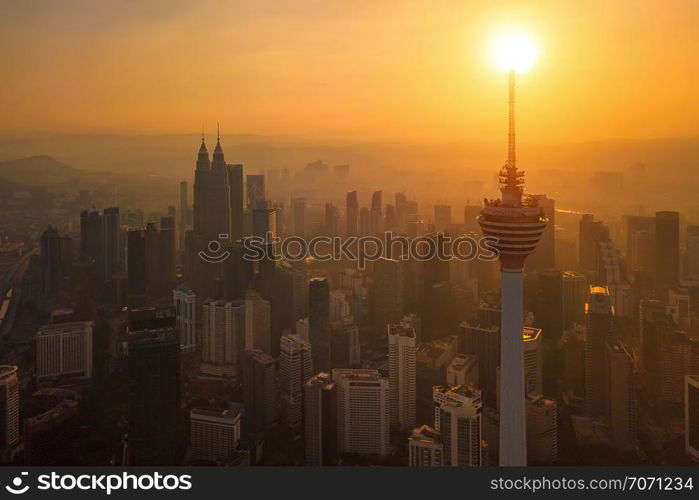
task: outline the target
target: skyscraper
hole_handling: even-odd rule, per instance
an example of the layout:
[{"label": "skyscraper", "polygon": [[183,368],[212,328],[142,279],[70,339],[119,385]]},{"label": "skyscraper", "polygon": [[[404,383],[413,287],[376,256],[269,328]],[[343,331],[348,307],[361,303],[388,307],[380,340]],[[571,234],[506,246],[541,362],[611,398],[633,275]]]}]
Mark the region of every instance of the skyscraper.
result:
[{"label": "skyscraper", "polygon": [[190,412],[191,461],[203,460],[209,462],[214,462],[231,457],[237,449],[241,435],[240,424],[241,416],[239,412],[231,410],[214,409],[192,408]]},{"label": "skyscraper", "polygon": [[291,200],[292,234],[296,236],[304,237],[306,233],[305,222],[305,218],[306,202],[305,198],[294,198]]},{"label": "skyscraper", "polygon": [[585,340],[585,410],[590,417],[604,414],[605,390],[604,376],[605,372],[606,343],[613,338],[614,328],[614,314],[608,289],[600,286],[591,286],[586,310],[587,320],[587,330]]},{"label": "skyscraper", "polygon": [[245,410],[243,422],[245,431],[254,435],[270,430],[278,421],[277,408],[276,362],[270,355],[259,350],[247,350],[245,354],[244,383],[244,400]]},{"label": "skyscraper", "polygon": [[230,226],[231,224],[230,235],[230,241],[234,243],[244,236],[244,202],[243,169],[243,165],[239,164],[227,165],[227,175],[229,194]]},{"label": "skyscraper", "polygon": [[656,215],[655,238],[656,245],[655,252],[655,267],[656,285],[661,288],[667,288],[677,285],[679,281],[679,256],[680,218],[678,212],[664,211],[658,211]]},{"label": "skyscraper", "polygon": [[479,390],[462,385],[451,387],[447,386],[435,387],[433,393],[435,409],[435,429],[439,431],[443,445],[443,466],[482,466],[482,426],[481,422],[482,412],[482,403]]},{"label": "skyscraper", "polygon": [[93,360],[93,322],[68,322],[66,323],[49,324],[41,327],[37,333],[37,354],[36,375],[39,380],[66,376],[88,378],[92,378]]},{"label": "skyscraper", "polygon": [[555,249],[555,201],[544,194],[531,195],[543,209],[543,214],[549,221],[541,237],[541,241],[537,246],[536,250],[527,262],[527,270],[535,271],[543,271],[556,268]]},{"label": "skyscraper", "polygon": [[281,404],[281,418],[291,429],[298,429],[303,423],[303,409],[304,398],[303,389],[305,382],[313,375],[313,369],[310,344],[298,335],[283,335],[280,340],[279,373],[279,377]]},{"label": "skyscraper", "polygon": [[523,346],[521,337],[523,317],[523,298],[522,271],[526,257],[534,252],[548,221],[535,198],[523,198],[524,173],[517,170],[515,150],[514,101],[515,74],[512,69],[509,73],[509,129],[507,162],[500,171],[501,199],[487,202],[478,220],[485,236],[491,236],[498,240],[492,245],[498,250],[501,266],[502,289],[501,293],[502,313],[501,342],[501,377],[502,384],[500,408],[500,465],[526,465],[526,436],[524,402],[524,371]]},{"label": "skyscraper", "polygon": [[271,307],[270,302],[262,298],[260,294],[254,290],[247,290],[245,297],[245,349],[248,350],[258,349],[268,354],[271,354]]},{"label": "skyscraper", "polygon": [[241,301],[207,300],[202,307],[203,320],[202,325],[202,359],[201,370],[202,374],[217,377],[235,377],[241,374],[243,369],[243,354],[245,347],[245,303]]},{"label": "skyscraper", "polygon": [[378,370],[368,369],[332,369],[332,379],[337,384],[338,412],[338,449],[340,453],[354,453],[364,455],[372,455],[387,456],[389,452],[389,384],[387,379],[380,376]]},{"label": "skyscraper", "polygon": [[147,298],[146,281],[146,244],[145,231],[142,229],[129,229],[127,232],[127,278],[128,282],[127,303],[130,308],[145,306]]},{"label": "skyscraper", "polygon": [[579,229],[579,270],[591,279],[596,279],[598,271],[599,249],[600,243],[609,241],[609,231],[602,221],[596,221],[593,214],[584,214],[580,220]]},{"label": "skyscraper", "polygon": [[197,346],[196,329],[196,296],[192,290],[185,285],[180,285],[173,290],[173,299],[176,311],[176,327],[178,331],[180,344],[182,351],[189,352],[195,351]]},{"label": "skyscraper", "polygon": [[359,236],[359,205],[356,191],[348,191],[346,197],[346,224],[347,222],[346,233],[347,236]]},{"label": "skyscraper", "polygon": [[313,365],[316,370],[328,370],[331,368],[330,349],[331,342],[330,335],[329,285],[326,277],[313,277],[309,283],[309,339],[312,346],[313,354]]},{"label": "skyscraper", "polygon": [[49,226],[42,234],[40,241],[40,272],[42,292],[47,297],[54,296],[61,291],[63,275],[61,252],[61,238],[56,228]]},{"label": "skyscraper", "polygon": [[254,209],[257,205],[257,203],[264,200],[266,196],[265,189],[265,176],[257,174],[250,174],[246,176],[247,186],[247,208]]},{"label": "skyscraper", "polygon": [[319,373],[306,381],[304,385],[304,437],[305,465],[314,466],[331,465],[337,453],[337,445],[338,431],[337,412],[338,406],[336,385],[329,373]]},{"label": "skyscraper", "polygon": [[693,375],[685,375],[684,386],[685,390],[684,397],[684,423],[685,451],[694,461],[699,462],[699,376]]},{"label": "skyscraper", "polygon": [[[399,323],[405,312],[405,261],[394,259],[389,259],[383,257],[374,262],[374,285],[371,292],[373,311],[374,328],[377,334],[385,333],[387,324]],[[385,339],[381,334],[381,342]]]},{"label": "skyscraper", "polygon": [[440,433],[428,425],[424,425],[419,428],[413,429],[412,433],[408,439],[409,449],[409,466],[414,467],[439,467],[443,466],[443,446]]},{"label": "skyscraper", "polygon": [[635,377],[632,358],[623,344],[615,339],[606,342],[606,359],[604,380],[606,384],[606,394],[604,394],[606,417],[609,424],[610,435],[613,447],[621,453],[627,452],[635,446],[637,441],[637,408],[635,382]]},{"label": "skyscraper", "polygon": [[172,329],[149,329],[140,331],[130,331],[128,335],[128,348],[126,353],[128,358],[129,414],[129,443],[133,465],[174,465],[179,462],[180,452],[181,421],[180,406],[181,389],[180,382],[180,346],[177,337]]},{"label": "skyscraper", "polygon": [[388,324],[388,334],[389,389],[391,424],[401,429],[410,429],[415,426],[416,418],[416,355],[415,330],[410,327],[405,327],[400,324]]},{"label": "skyscraper", "polygon": [[558,461],[558,435],[557,404],[555,400],[543,397],[540,393],[532,392],[527,393],[526,406],[528,457],[528,463],[539,465],[550,465]]},{"label": "skyscraper", "polygon": [[10,458],[12,448],[18,443],[20,438],[19,427],[19,384],[17,374],[18,366],[6,365],[0,366],[0,450],[3,460]]}]

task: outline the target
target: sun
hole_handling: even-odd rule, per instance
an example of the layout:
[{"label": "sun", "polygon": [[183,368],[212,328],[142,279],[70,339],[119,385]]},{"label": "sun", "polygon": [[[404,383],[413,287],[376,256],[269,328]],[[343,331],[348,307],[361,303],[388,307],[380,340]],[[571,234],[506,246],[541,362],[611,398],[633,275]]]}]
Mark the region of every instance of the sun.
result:
[{"label": "sun", "polygon": [[537,59],[538,53],[536,46],[532,39],[523,35],[513,35],[497,39],[495,46],[495,56],[498,63],[504,70],[508,71],[512,70],[519,73],[529,70]]}]

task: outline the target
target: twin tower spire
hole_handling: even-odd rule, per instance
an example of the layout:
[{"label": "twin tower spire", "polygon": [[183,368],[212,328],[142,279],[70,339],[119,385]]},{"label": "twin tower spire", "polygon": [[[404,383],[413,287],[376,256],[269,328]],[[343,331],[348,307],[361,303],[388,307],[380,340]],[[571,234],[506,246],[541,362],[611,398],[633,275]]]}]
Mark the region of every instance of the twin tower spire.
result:
[{"label": "twin tower spire", "polygon": [[220,141],[220,128],[217,123],[217,142],[213,154],[211,163],[209,161],[208,150],[205,143],[204,131],[202,127],[202,140],[198,155],[197,165],[197,169],[219,169],[217,168],[225,169],[225,165],[224,153]]}]

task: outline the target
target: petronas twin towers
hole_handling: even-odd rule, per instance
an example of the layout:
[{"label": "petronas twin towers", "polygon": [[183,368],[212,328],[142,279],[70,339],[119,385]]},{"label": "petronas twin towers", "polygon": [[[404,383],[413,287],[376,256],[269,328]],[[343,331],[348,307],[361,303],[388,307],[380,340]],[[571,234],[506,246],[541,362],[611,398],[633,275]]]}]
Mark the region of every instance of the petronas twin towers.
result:
[{"label": "petronas twin towers", "polygon": [[228,245],[240,239],[243,233],[243,166],[226,164],[223,150],[219,135],[210,161],[203,134],[196,164],[194,187],[193,216],[193,230],[186,235],[187,264],[187,271],[198,284],[197,288],[209,296],[213,293],[212,284],[215,278],[215,267],[198,259],[197,254],[210,248],[210,242],[218,242],[214,247]]}]

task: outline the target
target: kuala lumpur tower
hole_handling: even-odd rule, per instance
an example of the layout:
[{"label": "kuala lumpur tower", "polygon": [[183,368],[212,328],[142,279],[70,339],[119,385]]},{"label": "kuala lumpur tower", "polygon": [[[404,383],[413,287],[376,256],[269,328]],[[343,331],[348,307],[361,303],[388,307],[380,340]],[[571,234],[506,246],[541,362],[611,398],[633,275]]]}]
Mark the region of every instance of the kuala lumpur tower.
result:
[{"label": "kuala lumpur tower", "polygon": [[498,250],[501,267],[501,330],[499,458],[501,466],[527,466],[526,439],[524,364],[524,356],[522,330],[523,324],[523,284],[522,273],[525,257],[534,252],[548,221],[535,199],[523,196],[524,172],[518,170],[516,164],[514,111],[515,69],[509,68],[509,125],[507,161],[499,172],[501,199],[487,200],[478,220],[484,235],[496,238],[497,242],[491,245]]}]

